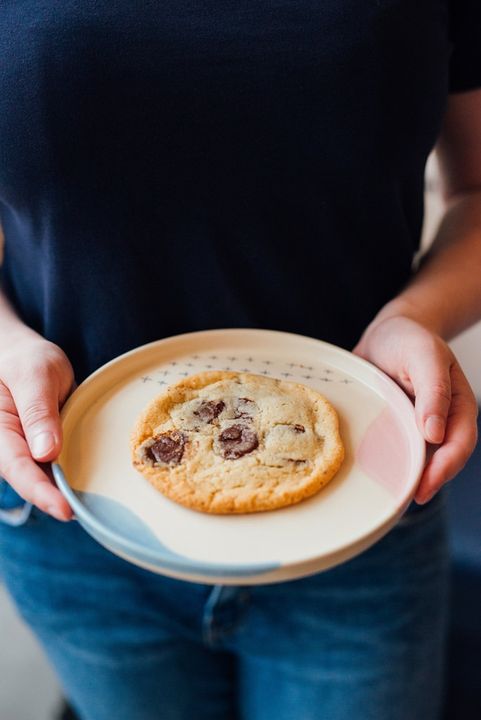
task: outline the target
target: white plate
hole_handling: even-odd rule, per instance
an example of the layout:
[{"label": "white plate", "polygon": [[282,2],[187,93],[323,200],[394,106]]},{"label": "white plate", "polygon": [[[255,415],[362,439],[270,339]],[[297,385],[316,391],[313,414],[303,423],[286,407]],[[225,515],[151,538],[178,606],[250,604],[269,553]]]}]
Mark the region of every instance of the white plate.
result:
[{"label": "white plate", "polygon": [[[425,444],[415,424],[413,406],[401,389],[374,366],[335,346],[302,336],[274,331],[233,329],[191,333],[165,339],[134,349],[101,367],[80,385],[63,407],[64,446],[53,471],[58,485],[86,531],[114,553],[152,571],[187,580],[210,583],[255,584],[287,580],[327,569],[356,555],[379,539],[396,523],[412,499],[425,462]],[[263,513],[223,516],[208,515],[184,508],[161,495],[131,465],[129,439],[135,420],[148,402],[170,384],[190,374],[209,369],[242,370],[306,384],[324,394],[338,411],[347,456],[337,476],[314,497],[288,508]]]}]

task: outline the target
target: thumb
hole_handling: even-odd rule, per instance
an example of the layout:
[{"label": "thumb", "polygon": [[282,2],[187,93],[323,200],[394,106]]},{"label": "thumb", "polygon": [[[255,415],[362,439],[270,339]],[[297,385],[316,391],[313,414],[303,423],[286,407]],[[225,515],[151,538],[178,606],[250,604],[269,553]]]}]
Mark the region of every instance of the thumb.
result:
[{"label": "thumb", "polygon": [[59,413],[59,401],[57,388],[55,383],[40,383],[36,380],[35,384],[27,384],[10,388],[28,445],[33,458],[39,461],[47,461],[55,459],[60,452],[62,441],[62,431]]},{"label": "thumb", "polygon": [[421,355],[416,360],[415,365],[409,373],[415,396],[415,411],[417,423],[424,437],[429,443],[438,444],[443,442],[449,410],[451,403],[451,388],[450,365],[441,358],[437,360]]}]

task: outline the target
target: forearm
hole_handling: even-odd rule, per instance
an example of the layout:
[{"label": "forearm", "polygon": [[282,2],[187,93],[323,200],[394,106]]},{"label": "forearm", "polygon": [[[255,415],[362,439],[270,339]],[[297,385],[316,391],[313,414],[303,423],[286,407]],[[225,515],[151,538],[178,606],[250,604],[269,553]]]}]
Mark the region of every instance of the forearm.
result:
[{"label": "forearm", "polygon": [[460,332],[481,319],[481,191],[461,195],[451,202],[442,220],[431,249],[424,258],[418,271],[403,291],[383,308],[375,319],[375,323],[394,315],[403,315],[415,320],[447,341]]}]

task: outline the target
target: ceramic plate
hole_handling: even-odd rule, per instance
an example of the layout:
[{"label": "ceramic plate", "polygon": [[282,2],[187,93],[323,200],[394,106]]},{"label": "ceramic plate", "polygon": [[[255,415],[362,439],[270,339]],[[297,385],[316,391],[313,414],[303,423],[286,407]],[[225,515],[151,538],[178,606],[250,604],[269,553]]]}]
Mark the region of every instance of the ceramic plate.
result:
[{"label": "ceramic plate", "polygon": [[[79,386],[63,407],[64,446],[57,462],[53,464],[54,478],[85,530],[108,549],[131,562],[159,573],[195,582],[243,584],[278,582],[323,570],[349,559],[377,541],[396,523],[412,499],[424,465],[425,444],[415,424],[413,406],[401,389],[374,366],[335,346],[302,336],[274,331],[231,329],[192,333],[164,339],[132,350],[101,367]],[[129,439],[135,420],[150,400],[177,380],[202,370],[239,370],[302,383],[324,394],[338,411],[346,456],[341,470],[331,482],[315,496],[292,507],[261,513],[225,516],[208,515],[184,508],[161,495],[131,465]]]}]

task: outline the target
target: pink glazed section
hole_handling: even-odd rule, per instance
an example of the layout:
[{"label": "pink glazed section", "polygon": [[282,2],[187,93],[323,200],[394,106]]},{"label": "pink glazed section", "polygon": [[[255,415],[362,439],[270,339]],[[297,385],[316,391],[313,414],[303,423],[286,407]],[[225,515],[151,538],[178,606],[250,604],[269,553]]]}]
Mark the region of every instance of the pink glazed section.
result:
[{"label": "pink glazed section", "polygon": [[399,499],[405,495],[405,485],[409,481],[411,472],[411,454],[410,443],[406,431],[397,415],[390,406],[386,407],[371,424],[364,435],[356,453],[356,459],[357,463],[367,475],[388,490],[393,497]]}]

